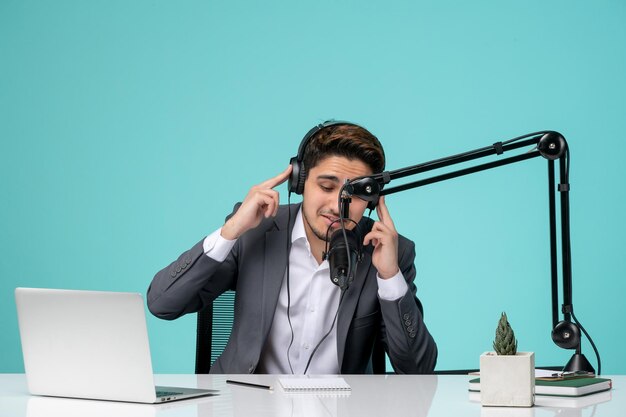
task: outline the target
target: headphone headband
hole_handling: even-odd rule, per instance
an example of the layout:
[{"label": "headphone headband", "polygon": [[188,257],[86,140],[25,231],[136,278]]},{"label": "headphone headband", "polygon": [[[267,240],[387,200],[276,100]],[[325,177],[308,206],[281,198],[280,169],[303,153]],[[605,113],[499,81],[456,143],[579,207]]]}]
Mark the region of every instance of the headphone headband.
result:
[{"label": "headphone headband", "polygon": [[316,135],[320,131],[328,127],[339,125],[348,125],[360,127],[360,126],[350,122],[345,121],[333,120],[332,119],[326,121],[311,128],[303,138],[299,146],[297,156],[297,161],[302,162],[304,157],[304,153],[307,146],[312,137]]}]

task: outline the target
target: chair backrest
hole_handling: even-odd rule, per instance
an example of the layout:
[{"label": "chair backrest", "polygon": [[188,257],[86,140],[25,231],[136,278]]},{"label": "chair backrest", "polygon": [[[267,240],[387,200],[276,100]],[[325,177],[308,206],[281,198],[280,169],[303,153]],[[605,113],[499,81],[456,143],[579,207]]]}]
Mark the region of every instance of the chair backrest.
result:
[{"label": "chair backrest", "polygon": [[234,315],[234,301],[235,295],[234,291],[226,291],[197,314],[196,347],[195,374],[204,374],[209,373],[211,366],[216,359],[223,351],[230,336]]},{"label": "chair backrest", "polygon": [[[227,291],[221,295],[197,314],[196,347],[195,374],[204,374],[209,373],[211,366],[216,359],[223,351],[229,338],[231,333],[234,315],[234,301],[235,295],[234,291]],[[382,342],[377,338],[375,342],[372,354],[372,372],[375,374],[386,374],[386,354]]]}]

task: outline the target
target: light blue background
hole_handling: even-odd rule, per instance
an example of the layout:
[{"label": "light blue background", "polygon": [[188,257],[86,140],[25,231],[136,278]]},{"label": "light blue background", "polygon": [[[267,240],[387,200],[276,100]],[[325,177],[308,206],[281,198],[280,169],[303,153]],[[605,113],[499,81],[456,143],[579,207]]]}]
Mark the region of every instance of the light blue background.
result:
[{"label": "light blue background", "polygon": [[[602,354],[604,373],[625,373],[626,265],[624,238],[626,127],[626,3],[620,0],[480,1],[322,1],[308,2],[164,1],[4,1],[0,2],[0,136],[1,140],[0,265],[0,372],[24,372],[12,290],[20,286],[145,292],[153,274],[218,226],[250,186],[282,171],[296,151],[301,138],[312,125],[329,118],[352,120],[368,127],[385,144],[389,170],[476,148],[536,130],[551,129],[562,132],[571,147],[571,218],[575,308],[578,317],[593,336]],[[507,311],[522,350],[535,350],[537,364],[564,364],[572,353],[558,348],[551,342],[546,161],[534,160],[392,196],[387,200],[398,230],[416,241],[419,294],[425,306],[425,319],[440,348],[438,369],[478,367],[478,356],[490,348],[500,311]],[[148,317],[155,372],[193,372],[195,315],[171,323]],[[595,357],[587,341],[582,348],[595,366]]]}]

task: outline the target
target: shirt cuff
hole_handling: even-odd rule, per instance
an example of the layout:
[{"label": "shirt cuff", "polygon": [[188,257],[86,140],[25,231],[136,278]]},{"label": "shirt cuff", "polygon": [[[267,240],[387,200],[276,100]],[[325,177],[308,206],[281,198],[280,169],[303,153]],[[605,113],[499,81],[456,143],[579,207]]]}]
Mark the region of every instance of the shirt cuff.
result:
[{"label": "shirt cuff", "polygon": [[235,244],[237,240],[227,240],[221,236],[221,228],[220,228],[205,238],[203,244],[203,249],[205,254],[216,261],[220,262],[224,261]]},{"label": "shirt cuff", "polygon": [[398,273],[392,277],[388,279],[382,279],[377,273],[378,289],[378,295],[380,299],[388,301],[394,301],[404,296],[408,290],[408,286],[401,271],[398,271]]}]

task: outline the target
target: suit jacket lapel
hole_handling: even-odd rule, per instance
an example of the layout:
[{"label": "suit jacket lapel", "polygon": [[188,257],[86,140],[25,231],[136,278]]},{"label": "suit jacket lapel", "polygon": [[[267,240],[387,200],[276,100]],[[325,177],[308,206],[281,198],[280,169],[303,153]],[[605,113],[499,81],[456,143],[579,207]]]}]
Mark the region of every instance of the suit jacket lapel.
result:
[{"label": "suit jacket lapel", "polygon": [[266,339],[271,327],[279,296],[286,270],[288,261],[288,252],[291,246],[289,229],[290,231],[293,226],[297,214],[300,207],[299,203],[291,206],[291,218],[288,225],[289,214],[286,209],[275,218],[275,224],[276,228],[267,232],[265,238],[265,255],[263,277],[263,283],[260,296],[263,304],[262,311],[262,318],[263,340]]},{"label": "suit jacket lapel", "polygon": [[[364,247],[362,250],[362,258],[358,265],[355,277],[353,281],[347,289],[339,309],[337,327],[337,348],[339,368],[342,368],[347,336],[364,284],[372,268],[371,255],[372,251],[371,247]],[[360,237],[363,238],[371,229],[374,222],[371,218],[363,217],[359,223]]]},{"label": "suit jacket lapel", "polygon": [[365,250],[362,255],[362,259],[358,266],[354,280],[347,289],[339,309],[337,321],[337,350],[339,367],[341,371],[342,366],[347,336],[362,289],[372,264],[371,263],[371,254]]}]

